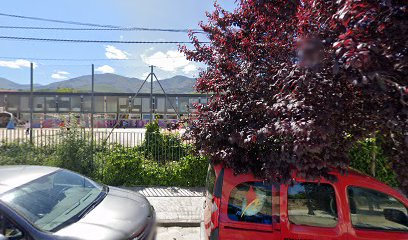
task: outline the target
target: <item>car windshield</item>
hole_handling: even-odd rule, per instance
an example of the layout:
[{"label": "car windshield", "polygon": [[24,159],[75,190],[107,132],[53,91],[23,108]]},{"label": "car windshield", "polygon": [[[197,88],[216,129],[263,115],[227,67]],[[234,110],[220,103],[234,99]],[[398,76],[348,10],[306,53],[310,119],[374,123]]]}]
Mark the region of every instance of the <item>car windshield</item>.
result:
[{"label": "car windshield", "polygon": [[29,221],[36,227],[41,230],[54,232],[76,221],[85,214],[106,195],[104,187],[82,176],[72,172],[64,170],[60,170],[51,174],[44,176],[12,190],[0,195],[0,200],[4,202]]}]

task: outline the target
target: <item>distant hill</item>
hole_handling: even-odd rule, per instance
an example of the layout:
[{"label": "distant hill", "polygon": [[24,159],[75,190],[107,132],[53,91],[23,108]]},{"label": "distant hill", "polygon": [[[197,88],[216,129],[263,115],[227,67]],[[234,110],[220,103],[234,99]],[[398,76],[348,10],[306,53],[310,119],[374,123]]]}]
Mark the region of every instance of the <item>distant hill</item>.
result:
[{"label": "distant hill", "polygon": [[[136,78],[131,78],[113,74],[95,74],[95,92],[111,92],[122,93],[127,92],[132,93],[137,91],[143,83],[143,80]],[[67,80],[60,81],[45,85],[35,85],[35,90],[42,91],[54,91],[58,89],[74,89],[81,92],[88,92],[91,88],[91,74],[78,77]],[[171,78],[160,80],[161,84],[167,93],[191,93],[195,92],[193,87],[196,79],[183,76],[175,76]],[[15,90],[29,90],[29,85],[18,84],[5,78],[0,78],[0,89]],[[150,82],[146,82],[141,91],[142,92],[146,93],[150,92]],[[161,93],[162,91],[158,83],[154,80],[154,93]]]},{"label": "distant hill", "polygon": [[7,79],[3,78],[0,77],[0,89],[11,90],[25,90],[30,89],[30,87],[29,85],[25,85],[19,84]]}]

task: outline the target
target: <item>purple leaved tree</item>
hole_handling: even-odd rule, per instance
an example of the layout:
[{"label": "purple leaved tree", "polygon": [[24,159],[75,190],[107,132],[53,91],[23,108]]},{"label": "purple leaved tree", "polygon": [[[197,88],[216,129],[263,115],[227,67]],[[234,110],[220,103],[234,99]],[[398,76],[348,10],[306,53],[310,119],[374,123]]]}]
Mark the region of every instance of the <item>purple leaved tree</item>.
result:
[{"label": "purple leaved tree", "polygon": [[292,173],[307,178],[331,177],[327,173],[333,167],[344,171],[349,164],[348,155],[349,149],[359,140],[377,134],[383,136],[385,148],[403,190],[408,191],[408,85],[408,10],[405,1],[379,0],[239,0],[233,13],[226,11],[216,4],[213,12],[207,14],[209,21],[200,24],[210,40],[211,44],[202,44],[192,32],[191,36],[194,48],[180,47],[189,60],[205,63],[206,67],[200,74],[196,85],[197,91],[214,93],[207,106],[198,106],[198,119],[194,121],[190,133],[195,140],[198,149],[215,163],[221,163],[239,173],[252,172],[260,178],[282,182],[289,181]]}]

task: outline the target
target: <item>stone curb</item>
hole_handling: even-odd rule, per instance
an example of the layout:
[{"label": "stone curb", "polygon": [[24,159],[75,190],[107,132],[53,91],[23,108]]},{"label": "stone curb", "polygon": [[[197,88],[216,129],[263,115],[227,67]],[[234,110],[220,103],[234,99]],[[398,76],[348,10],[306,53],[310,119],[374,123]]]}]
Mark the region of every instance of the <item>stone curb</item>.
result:
[{"label": "stone curb", "polygon": [[201,223],[199,222],[182,222],[171,221],[167,222],[157,222],[157,226],[162,227],[200,227]]},{"label": "stone curb", "polygon": [[157,226],[162,227],[200,227],[202,215],[202,205],[204,192],[204,188],[190,188],[168,187],[150,187],[137,186],[133,187],[121,187],[123,188],[137,192],[145,196],[155,208],[156,212],[156,216]]}]

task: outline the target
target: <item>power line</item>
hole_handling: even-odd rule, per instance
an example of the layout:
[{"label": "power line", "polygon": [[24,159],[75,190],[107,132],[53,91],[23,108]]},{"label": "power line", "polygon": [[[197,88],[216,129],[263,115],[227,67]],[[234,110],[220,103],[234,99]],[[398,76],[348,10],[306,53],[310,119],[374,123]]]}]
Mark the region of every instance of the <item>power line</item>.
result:
[{"label": "power line", "polygon": [[[102,24],[88,23],[73,21],[60,20],[44,18],[27,16],[11,14],[4,13],[0,13],[0,16],[17,18],[48,22],[59,23],[74,25],[85,26],[89,26],[101,28],[116,29],[126,29],[126,27],[117,26],[113,25],[106,25]],[[190,30],[186,29],[172,29],[152,28],[146,28],[130,27],[130,29],[134,28],[135,29],[146,29],[142,31],[149,31],[147,30],[154,31],[174,31],[187,32]],[[191,29],[192,31],[197,32],[202,32],[202,30],[198,29]]]},{"label": "power line", "polygon": [[[109,40],[96,40],[74,39],[67,39],[45,38],[39,38],[27,37],[5,36],[0,36],[0,40],[11,40],[32,41],[38,41],[55,42],[59,42],[80,43],[106,43],[127,44],[192,44],[192,42],[182,41],[131,41]],[[211,43],[209,42],[199,42],[202,43]]]},{"label": "power line", "polygon": [[[14,26],[0,25],[0,29],[14,29],[35,30],[46,30],[67,31],[142,31],[165,32],[184,33],[188,33],[190,30],[188,29],[175,29],[155,28],[133,27],[129,27],[107,28],[83,28],[61,27],[48,27],[26,26]],[[205,33],[201,30],[191,30],[194,33]]]},{"label": "power line", "polygon": [[[17,60],[21,59],[39,61],[139,61],[143,59],[137,58],[118,59],[98,58],[49,58],[21,57],[16,57],[0,56],[0,59],[11,60]],[[175,56],[171,57],[149,57],[149,59],[168,59],[166,58],[173,59],[184,58],[184,56]]]},{"label": "power line", "polygon": [[[42,69],[45,69],[51,67],[84,67],[89,68],[90,64],[82,63],[84,64],[50,64],[36,63],[39,67],[40,65]],[[114,65],[108,64],[111,66],[116,68],[125,69],[133,69],[137,68],[139,69],[143,68],[143,70],[146,66],[146,64],[141,64],[128,66],[124,65]],[[102,64],[97,64],[100,65],[104,65]]]},{"label": "power line", "polygon": [[68,21],[51,19],[36,17],[24,16],[20,15],[8,14],[4,13],[0,13],[0,16],[10,17],[24,19],[28,19],[33,20],[50,22],[57,23],[61,23],[74,25],[89,26],[105,28],[120,28],[120,26],[108,25],[104,25],[91,23],[87,23],[72,21]]}]

